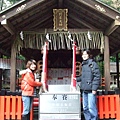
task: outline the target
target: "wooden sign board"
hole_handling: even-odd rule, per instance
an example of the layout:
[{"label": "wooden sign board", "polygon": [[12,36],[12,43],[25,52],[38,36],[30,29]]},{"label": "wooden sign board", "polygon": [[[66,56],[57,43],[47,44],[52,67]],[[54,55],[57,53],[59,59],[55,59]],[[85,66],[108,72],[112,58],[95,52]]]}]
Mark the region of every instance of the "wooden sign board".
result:
[{"label": "wooden sign board", "polygon": [[67,16],[68,12],[68,9],[53,9],[53,13],[54,19],[53,18],[54,24],[54,31],[58,31],[56,30],[60,31],[64,30],[62,31],[67,31],[68,30],[67,25],[68,19],[67,18],[68,14]]}]

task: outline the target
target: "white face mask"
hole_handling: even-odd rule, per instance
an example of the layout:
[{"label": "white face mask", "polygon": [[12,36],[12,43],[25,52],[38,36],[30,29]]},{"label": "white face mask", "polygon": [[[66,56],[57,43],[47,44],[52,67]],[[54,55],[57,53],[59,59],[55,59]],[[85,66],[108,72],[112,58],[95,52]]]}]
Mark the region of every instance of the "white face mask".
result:
[{"label": "white face mask", "polygon": [[89,57],[89,56],[85,50],[82,55],[83,60],[87,60]]}]

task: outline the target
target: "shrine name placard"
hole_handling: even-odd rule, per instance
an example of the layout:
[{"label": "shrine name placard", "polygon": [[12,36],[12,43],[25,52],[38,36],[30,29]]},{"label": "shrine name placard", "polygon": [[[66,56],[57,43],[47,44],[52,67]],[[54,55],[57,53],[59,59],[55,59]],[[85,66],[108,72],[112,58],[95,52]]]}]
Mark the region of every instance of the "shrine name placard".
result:
[{"label": "shrine name placard", "polygon": [[54,25],[54,31],[67,31],[68,30],[67,26],[68,18],[67,19],[68,13],[68,9],[53,9],[53,15],[54,19],[53,17]]}]

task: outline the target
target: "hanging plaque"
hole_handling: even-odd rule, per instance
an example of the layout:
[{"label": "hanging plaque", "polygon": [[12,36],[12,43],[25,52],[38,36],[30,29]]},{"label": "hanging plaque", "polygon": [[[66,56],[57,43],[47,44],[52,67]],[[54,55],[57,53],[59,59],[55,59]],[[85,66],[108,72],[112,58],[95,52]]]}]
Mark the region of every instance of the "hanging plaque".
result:
[{"label": "hanging plaque", "polygon": [[54,19],[53,18],[54,24],[54,31],[58,31],[56,30],[63,31],[61,30],[66,31],[67,31],[67,24],[68,18],[67,20],[68,9],[53,9],[53,13]]}]

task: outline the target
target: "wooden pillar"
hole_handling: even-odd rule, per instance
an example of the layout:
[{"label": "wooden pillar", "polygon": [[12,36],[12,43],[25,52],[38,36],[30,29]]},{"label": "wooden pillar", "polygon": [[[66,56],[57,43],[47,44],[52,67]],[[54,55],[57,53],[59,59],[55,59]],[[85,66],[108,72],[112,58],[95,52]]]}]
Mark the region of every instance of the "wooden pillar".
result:
[{"label": "wooden pillar", "polygon": [[106,91],[110,90],[110,83],[111,79],[110,72],[110,57],[109,44],[109,39],[106,35],[105,37],[105,41],[104,54],[104,69],[105,83],[105,89]]},{"label": "wooden pillar", "polygon": [[14,92],[16,89],[16,50],[14,45],[13,43],[11,50],[11,63],[10,76],[10,91]]},{"label": "wooden pillar", "polygon": [[2,69],[0,69],[0,91],[2,88]]},{"label": "wooden pillar", "polygon": [[117,77],[117,87],[119,88],[120,87],[119,84],[119,57],[117,52],[116,57],[116,65]]}]

